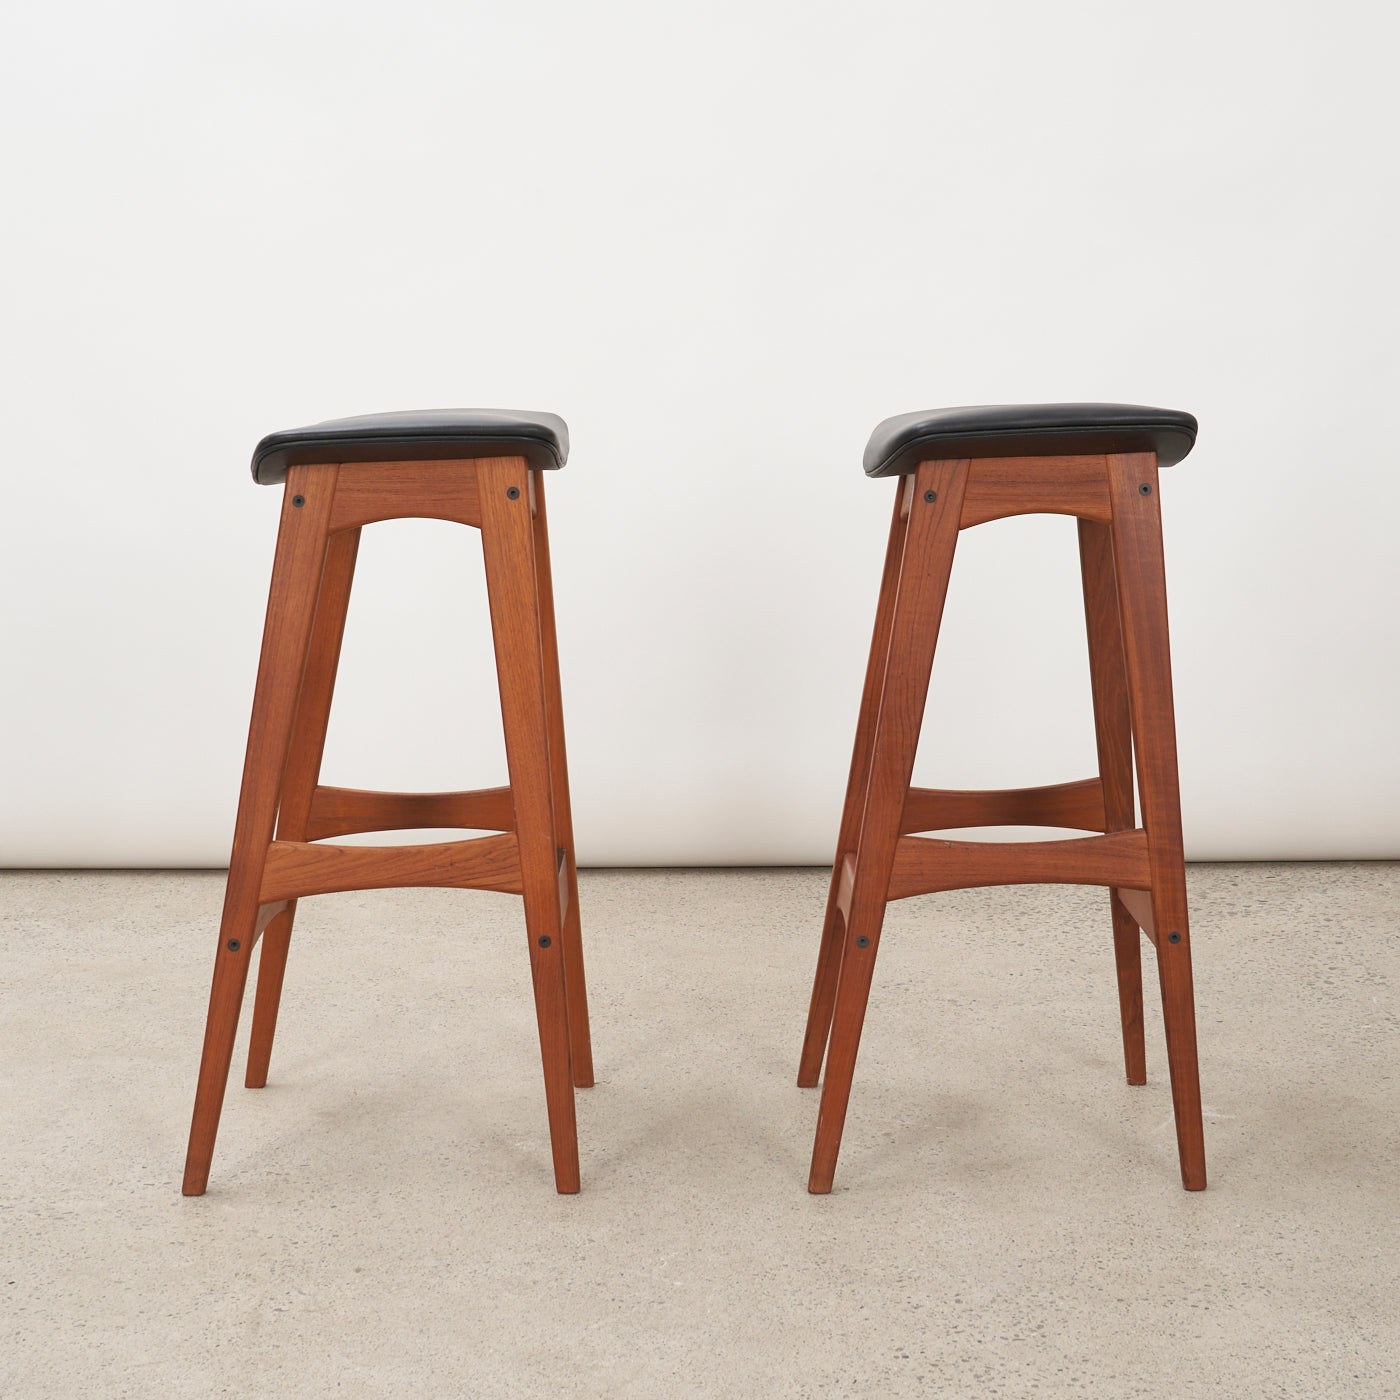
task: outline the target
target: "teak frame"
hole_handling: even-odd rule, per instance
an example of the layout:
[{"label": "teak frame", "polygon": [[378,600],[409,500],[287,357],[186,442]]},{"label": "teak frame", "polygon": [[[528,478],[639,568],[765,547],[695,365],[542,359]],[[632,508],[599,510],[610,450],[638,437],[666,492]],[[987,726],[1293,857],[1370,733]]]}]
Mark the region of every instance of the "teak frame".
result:
[{"label": "teak frame", "polygon": [[[1081,883],[1109,887],[1126,1070],[1129,1084],[1146,1083],[1139,927],[1156,947],[1182,1179],[1188,1191],[1206,1187],[1156,455],[1152,453],[925,461],[899,481],[798,1080],[812,1088],[826,1068],[809,1181],[813,1194],[831,1190],[887,900],[936,891],[1012,883]],[[959,531],[988,521],[1031,512],[1077,516],[1100,777],[1053,787],[989,792],[941,791],[910,786],[946,591]],[[912,833],[993,825],[1042,825],[1100,832],[1080,839],[990,844],[929,839]],[[1135,824],[1134,758],[1144,819]]]},{"label": "teak frame", "polygon": [[[580,1189],[573,1088],[593,1081],[542,472],[530,469],[522,456],[442,461],[293,465],[287,477],[184,1178],[184,1195],[200,1195],[206,1188],[253,947],[263,938],[245,1084],[265,1086],[297,901],[301,896],[361,889],[434,885],[502,891],[523,895],[556,1187],[565,1194]],[[408,517],[439,518],[475,527],[481,534],[500,691],[510,786],[469,792],[402,794],[319,786],[320,768],[361,528],[375,521]],[[432,827],[496,831],[500,834],[432,845],[375,847],[314,844],[338,834]]]}]

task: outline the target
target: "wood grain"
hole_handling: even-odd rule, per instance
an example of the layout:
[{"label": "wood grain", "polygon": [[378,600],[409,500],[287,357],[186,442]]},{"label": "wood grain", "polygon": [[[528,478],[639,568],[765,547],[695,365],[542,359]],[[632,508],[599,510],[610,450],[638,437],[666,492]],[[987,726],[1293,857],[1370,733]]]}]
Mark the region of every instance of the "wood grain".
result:
[{"label": "wood grain", "polygon": [[848,852],[839,863],[839,873],[837,887],[836,906],[843,921],[849,918],[855,880],[855,852]]},{"label": "wood grain", "polygon": [[335,464],[291,467],[287,477],[243,775],[182,1190],[185,1195],[201,1195],[206,1188],[253,944],[264,862],[272,836],[326,552],[337,470]]},{"label": "wood grain", "polygon": [[[1081,520],[1077,523],[1098,761],[1104,790],[1105,832],[1128,830],[1136,826],[1132,768],[1132,734],[1111,530],[1101,522]],[[1147,1083],[1139,933],[1112,889],[1109,898],[1126,1079],[1133,1086]]]},{"label": "wood grain", "polygon": [[990,458],[973,461],[962,508],[961,527],[965,529],[1000,518],[1029,513],[1058,513],[1104,522],[1111,518],[1104,457],[1037,457],[1033,458]]},{"label": "wood grain", "polygon": [[814,1087],[818,1084],[831,1024],[849,906],[839,906],[845,862],[854,859],[864,808],[872,747],[889,646],[889,637],[915,475],[897,480],[893,512],[876,610],[876,619],[869,654],[819,950],[797,1080],[799,1087]]},{"label": "wood grain", "polygon": [[1094,778],[1071,783],[1023,789],[972,791],[911,788],[906,798],[900,826],[901,834],[973,827],[1017,826],[1047,826],[1103,832],[1105,828],[1104,804],[1100,779]]},{"label": "wood grain", "polygon": [[825,1193],[831,1190],[880,934],[901,819],[921,729],[931,669],[959,530],[969,466],[966,460],[921,462],[917,472],[903,545],[865,791],[864,808],[856,851],[855,871],[827,1055],[826,1071],[809,1179],[809,1192]]},{"label": "wood grain", "polygon": [[509,833],[454,842],[379,847],[300,843],[274,841],[269,849],[260,898],[267,901],[354,890],[411,887],[441,887],[522,893],[522,880],[516,835]]},{"label": "wood grain", "polygon": [[573,1081],[576,1087],[590,1087],[595,1083],[582,940],[575,851],[567,761],[543,471],[530,472],[537,598],[540,619],[553,813],[561,864],[562,933]]},{"label": "wood grain", "polygon": [[1115,889],[1114,894],[1122,905],[1126,916],[1156,945],[1156,929],[1152,909],[1152,901],[1150,892],[1137,889]]},{"label": "wood grain", "polygon": [[262,905],[259,906],[254,926],[255,935],[263,933],[271,922],[285,912],[288,902],[284,900]]},{"label": "wood grain", "polygon": [[438,518],[479,528],[478,469],[491,459],[342,464],[330,529],[334,532],[388,519],[411,518]]},{"label": "wood grain", "polygon": [[549,738],[549,722],[528,472],[524,458],[478,462],[483,544],[511,788],[514,796],[521,875],[556,1184],[560,1193],[573,1193],[580,1187],[557,854],[560,846],[555,824]]},{"label": "wood grain", "polygon": [[1147,888],[1149,881],[1146,835],[1141,830],[1048,842],[960,842],[905,835],[898,841],[888,887],[889,900],[946,890],[1016,884],[1062,883]]},{"label": "wood grain", "polygon": [[512,832],[515,828],[514,804],[509,786],[467,791],[431,793],[397,793],[319,786],[315,790],[302,840],[319,841],[346,834],[443,828]]},{"label": "wood grain", "polygon": [[1205,1189],[1206,1174],[1178,781],[1178,770],[1156,457],[1149,453],[1108,457],[1113,547],[1143,821],[1147,836],[1159,973],[1182,1178],[1186,1190]]},{"label": "wood grain", "polygon": [[[361,534],[354,528],[330,537],[317,596],[312,633],[298,698],[293,731],[279,799],[277,834],[282,840],[305,841],[307,814],[319,775]],[[289,901],[283,913],[268,925],[262,943],[244,1086],[257,1089],[266,1086],[296,911],[295,901]]]}]

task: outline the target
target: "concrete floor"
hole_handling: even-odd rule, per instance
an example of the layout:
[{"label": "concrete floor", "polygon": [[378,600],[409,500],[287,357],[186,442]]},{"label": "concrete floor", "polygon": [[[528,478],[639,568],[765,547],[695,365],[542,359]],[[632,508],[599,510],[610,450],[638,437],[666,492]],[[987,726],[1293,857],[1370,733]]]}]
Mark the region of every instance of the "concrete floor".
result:
[{"label": "concrete floor", "polygon": [[0,876],[4,1132],[0,1137],[0,1396],[31,1397],[891,1397],[919,1396],[1392,1397],[1400,1392],[1400,1019],[1400,866],[1352,865],[1198,866],[1191,871],[1210,1190],[1180,1190],[1155,988],[1149,987],[1149,1086],[1123,1083],[1106,898],[1099,890],[1016,888],[924,897],[891,906],[834,1194],[814,1199],[804,1189],[818,1094],[793,1085],[826,878],[815,870],[585,872],[582,894],[599,1084],[579,1094],[584,1193],[561,1199],[552,1188],[520,903],[506,896],[445,891],[374,892],[303,903],[268,1089],[230,1088],[209,1194],[184,1200],[178,1190],[222,886],[219,873],[12,873]]}]

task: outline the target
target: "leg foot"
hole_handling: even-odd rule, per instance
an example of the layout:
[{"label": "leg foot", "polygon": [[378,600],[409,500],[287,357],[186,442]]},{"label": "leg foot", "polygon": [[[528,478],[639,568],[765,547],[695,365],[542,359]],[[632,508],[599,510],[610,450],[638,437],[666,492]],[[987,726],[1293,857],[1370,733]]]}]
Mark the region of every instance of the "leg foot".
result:
[{"label": "leg foot", "polygon": [[557,940],[551,940],[552,946],[541,950],[534,923],[530,929],[532,971],[556,1189],[562,1194],[575,1194],[581,1189],[574,1091],[563,955]]},{"label": "leg foot", "polygon": [[1170,944],[1170,934],[1159,927],[1158,961],[1169,1066],[1183,1186],[1187,1190],[1204,1190],[1207,1184],[1192,978],[1188,934],[1181,929],[1181,943]]},{"label": "leg foot", "polygon": [[836,903],[842,861],[838,858],[823,929],[818,961],[802,1050],[797,1081],[799,1087],[810,1088],[818,1085],[826,1052],[836,997],[845,932],[845,921]]},{"label": "leg foot", "polygon": [[260,1088],[266,1086],[295,912],[295,903],[270,922],[263,934],[245,1081],[245,1088]]},{"label": "leg foot", "polygon": [[1123,1046],[1127,1084],[1141,1086],[1147,1083],[1143,1016],[1143,998],[1141,968],[1141,936],[1137,923],[1115,896],[1111,895],[1112,917]]},{"label": "leg foot", "polygon": [[865,1012],[872,980],[880,927],[872,921],[865,921],[865,934],[847,935],[836,994],[818,1122],[809,1175],[808,1189],[811,1194],[828,1194],[832,1188]]},{"label": "leg foot", "polygon": [[181,1193],[187,1196],[202,1195],[206,1190],[235,1040],[240,1009],[249,966],[251,937],[233,940],[240,946],[231,952],[225,932],[221,932]]}]

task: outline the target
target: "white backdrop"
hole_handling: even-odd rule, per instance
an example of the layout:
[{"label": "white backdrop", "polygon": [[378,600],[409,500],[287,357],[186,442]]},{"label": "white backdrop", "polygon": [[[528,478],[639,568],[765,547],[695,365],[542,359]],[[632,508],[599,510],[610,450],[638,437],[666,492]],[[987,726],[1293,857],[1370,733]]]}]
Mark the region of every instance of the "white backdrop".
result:
[{"label": "white backdrop", "polygon": [[[623,3],[85,0],[11,7],[1,35],[5,278],[0,864],[214,866],[227,857],[279,499],[247,477],[249,450],[265,431],[355,412],[452,405],[546,408],[569,419],[575,454],[549,490],[580,861],[595,864],[824,862],[834,840],[893,486],[861,477],[864,437],[887,414],[956,403],[1102,398],[1188,408],[1202,420],[1199,449],[1163,481],[1188,853],[1195,858],[1400,857],[1396,260],[1396,11],[1356,0],[1180,3]],[[345,785],[444,789],[504,780],[477,538],[446,524],[410,521],[367,530],[324,778]],[[932,785],[1000,786],[1086,777],[1094,759],[1072,521],[1047,517],[979,528],[961,544],[918,771]]]}]

